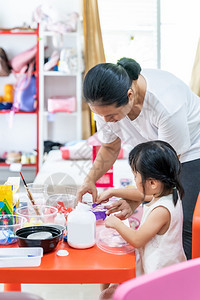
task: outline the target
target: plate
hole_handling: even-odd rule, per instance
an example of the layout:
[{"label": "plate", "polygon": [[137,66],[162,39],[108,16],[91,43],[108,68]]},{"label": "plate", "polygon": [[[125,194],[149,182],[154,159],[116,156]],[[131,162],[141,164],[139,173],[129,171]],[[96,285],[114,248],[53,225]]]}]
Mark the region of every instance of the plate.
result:
[{"label": "plate", "polygon": [[118,232],[114,229],[109,228],[105,228],[100,231],[96,242],[98,247],[102,250],[108,253],[120,255],[130,253],[134,251],[134,247],[132,246],[123,239]]}]

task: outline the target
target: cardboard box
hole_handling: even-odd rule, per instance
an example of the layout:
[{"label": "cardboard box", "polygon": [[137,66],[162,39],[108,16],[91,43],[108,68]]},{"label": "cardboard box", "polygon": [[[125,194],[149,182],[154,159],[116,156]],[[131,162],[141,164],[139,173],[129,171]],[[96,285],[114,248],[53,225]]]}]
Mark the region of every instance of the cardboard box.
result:
[{"label": "cardboard box", "polygon": [[0,185],[0,214],[13,214],[13,194],[12,185]]},{"label": "cardboard box", "polygon": [[0,214],[14,214],[16,209],[19,205],[19,191],[20,181],[20,177],[8,177],[8,178],[4,185],[0,185]]}]

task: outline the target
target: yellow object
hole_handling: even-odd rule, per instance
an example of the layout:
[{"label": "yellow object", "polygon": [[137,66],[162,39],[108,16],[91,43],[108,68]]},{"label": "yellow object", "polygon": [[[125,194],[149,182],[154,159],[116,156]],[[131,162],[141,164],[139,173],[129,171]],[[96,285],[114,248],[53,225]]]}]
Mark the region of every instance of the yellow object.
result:
[{"label": "yellow object", "polygon": [[3,96],[0,96],[0,102],[3,102],[4,100]]},{"label": "yellow object", "polygon": [[0,214],[13,214],[13,194],[12,185],[0,185]]},{"label": "yellow object", "polygon": [[13,85],[9,84],[5,84],[7,85],[4,85],[4,97],[3,97],[5,102],[11,102],[12,104],[14,97],[14,90]]},{"label": "yellow object", "polygon": [[31,217],[30,221],[25,223],[24,225],[25,227],[34,226],[42,225],[44,223],[41,221],[36,220],[38,219],[32,218]]},{"label": "yellow object", "polygon": [[96,131],[96,124],[94,119],[94,115],[92,111],[91,113],[91,130],[92,136]]},{"label": "yellow object", "polygon": [[[7,187],[11,187],[12,195],[11,199],[10,199],[8,204],[9,210],[11,212],[6,212],[9,214],[14,214],[16,209],[19,205],[19,191],[20,181],[20,177],[8,177],[8,178],[4,185],[1,185],[6,188]],[[1,210],[0,212],[1,214]]]}]

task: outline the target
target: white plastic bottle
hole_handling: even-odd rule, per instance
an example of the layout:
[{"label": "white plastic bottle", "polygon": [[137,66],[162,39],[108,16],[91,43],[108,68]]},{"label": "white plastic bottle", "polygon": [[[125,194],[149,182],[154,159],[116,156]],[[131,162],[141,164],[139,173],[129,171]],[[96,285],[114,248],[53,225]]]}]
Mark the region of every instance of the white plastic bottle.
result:
[{"label": "white plastic bottle", "polygon": [[96,233],[96,218],[93,212],[90,211],[90,206],[87,205],[79,202],[75,210],[71,212],[68,216],[67,221],[67,239],[68,243],[71,247],[81,249],[88,248],[92,247],[95,243]]}]

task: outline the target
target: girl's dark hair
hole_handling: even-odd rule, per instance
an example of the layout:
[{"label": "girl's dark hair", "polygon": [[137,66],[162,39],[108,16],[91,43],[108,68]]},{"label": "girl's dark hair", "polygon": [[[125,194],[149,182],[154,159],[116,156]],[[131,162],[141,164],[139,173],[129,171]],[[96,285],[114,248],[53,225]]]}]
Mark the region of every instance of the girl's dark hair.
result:
[{"label": "girl's dark hair", "polygon": [[184,190],[180,182],[179,176],[181,168],[181,164],[176,153],[176,152],[172,146],[166,142],[162,141],[149,141],[151,142],[142,143],[138,145],[130,152],[129,157],[129,163],[134,172],[138,172],[141,174],[143,190],[145,196],[145,183],[147,179],[152,178],[161,181],[163,184],[163,190],[160,196],[168,195],[173,189],[173,201],[174,205],[176,205],[178,198],[177,190],[178,190],[181,200],[184,194]]},{"label": "girl's dark hair", "polygon": [[131,86],[133,80],[137,80],[140,73],[141,69],[140,65],[134,60],[130,58],[122,58],[115,64],[109,63],[105,63],[99,64],[90,69],[87,73],[84,79],[83,86],[83,94],[86,102],[91,103],[96,102],[100,105],[114,105],[117,107],[122,106],[127,104],[129,99],[128,98],[127,93]]}]

